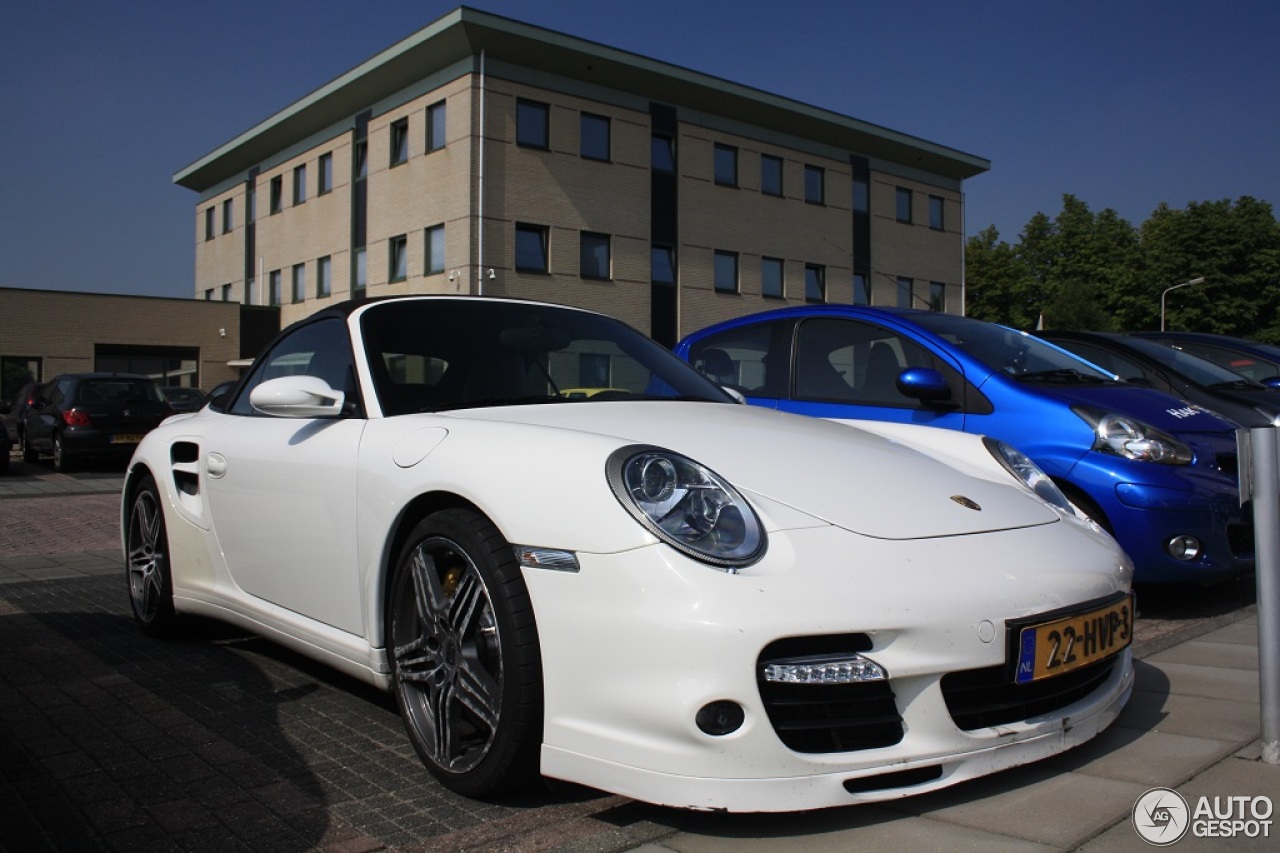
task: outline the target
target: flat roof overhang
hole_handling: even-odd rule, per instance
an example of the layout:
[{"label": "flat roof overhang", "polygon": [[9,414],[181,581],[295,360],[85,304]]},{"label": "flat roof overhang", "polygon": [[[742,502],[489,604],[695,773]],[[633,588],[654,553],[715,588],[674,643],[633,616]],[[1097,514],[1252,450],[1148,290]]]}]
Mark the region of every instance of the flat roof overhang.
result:
[{"label": "flat roof overhang", "polygon": [[460,7],[266,119],[173,175],[173,183],[200,192],[242,173],[298,141],[361,112],[377,102],[421,80],[431,72],[484,53],[507,63],[598,85],[680,107],[699,110],[763,128],[819,141],[828,145],[961,181],[989,170],[988,160],[824,109],[638,55],[466,7]]}]

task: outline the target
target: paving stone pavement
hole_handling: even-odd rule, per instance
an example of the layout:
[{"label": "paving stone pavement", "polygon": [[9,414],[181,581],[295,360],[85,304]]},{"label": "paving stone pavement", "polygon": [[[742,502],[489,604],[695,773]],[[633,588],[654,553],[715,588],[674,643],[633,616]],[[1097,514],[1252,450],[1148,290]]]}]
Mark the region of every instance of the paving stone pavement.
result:
[{"label": "paving stone pavement", "polygon": [[[921,797],[878,805],[797,815],[714,815],[663,809],[575,786],[553,786],[499,802],[479,802],[452,794],[436,783],[413,754],[390,696],[218,622],[193,620],[185,636],[164,642],[145,638],[131,624],[116,526],[120,474],[98,471],[65,477],[16,465],[16,477],[0,479],[0,851],[90,850],[556,851],[598,853],[636,849],[643,853],[849,850],[862,848],[966,850],[1144,850],[1127,814],[1139,792],[1159,784],[1209,795],[1266,794],[1280,802],[1280,769],[1259,764],[1255,608],[1228,595],[1206,615],[1206,602],[1163,604],[1138,624],[1138,689],[1121,719],[1098,739],[1061,757]],[[1225,845],[1187,838],[1177,850],[1271,850],[1253,838]]]}]

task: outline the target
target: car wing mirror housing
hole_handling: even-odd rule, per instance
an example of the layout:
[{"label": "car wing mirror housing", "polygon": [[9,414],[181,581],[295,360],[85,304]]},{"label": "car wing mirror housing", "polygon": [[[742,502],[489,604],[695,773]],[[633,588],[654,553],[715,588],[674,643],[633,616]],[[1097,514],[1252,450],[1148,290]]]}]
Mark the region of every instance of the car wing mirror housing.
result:
[{"label": "car wing mirror housing", "polygon": [[951,401],[951,389],[946,379],[939,371],[930,368],[914,367],[903,370],[896,380],[896,387],[901,394],[910,398],[932,403],[943,403]]},{"label": "car wing mirror housing", "polygon": [[300,418],[328,418],[341,416],[345,400],[345,394],[329,386],[324,380],[313,376],[293,375],[269,380],[258,385],[250,392],[249,402],[256,411],[275,417]]}]

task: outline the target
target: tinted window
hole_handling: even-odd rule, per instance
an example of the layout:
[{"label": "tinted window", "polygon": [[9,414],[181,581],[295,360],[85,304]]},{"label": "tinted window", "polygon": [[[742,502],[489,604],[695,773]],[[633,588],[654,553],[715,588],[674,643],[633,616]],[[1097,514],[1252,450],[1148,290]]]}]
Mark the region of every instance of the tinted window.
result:
[{"label": "tinted window", "polygon": [[581,402],[594,400],[693,398],[727,403],[725,395],[665,349],[622,323],[600,315],[533,304],[430,299],[379,304],[370,308],[360,317],[366,352],[384,414],[396,415],[419,411],[512,404]]},{"label": "tinted window", "polygon": [[[774,347],[775,341],[779,341],[777,324],[757,323],[751,325],[729,329],[698,341],[690,349],[689,362],[701,373],[715,383],[732,387],[749,395],[779,397],[785,385],[786,365],[785,345]],[[770,382],[770,377],[778,377],[780,381]]]},{"label": "tinted window", "polygon": [[253,372],[241,390],[230,410],[235,415],[257,415],[249,401],[250,391],[264,382],[288,375],[304,375],[317,377],[323,380],[332,388],[345,391],[349,400],[354,400],[356,393],[352,368],[352,358],[345,323],[336,317],[307,324],[288,333],[273,346],[270,351],[256,361]]},{"label": "tinted window", "polygon": [[927,350],[913,341],[883,327],[859,321],[829,318],[817,318],[804,321],[797,331],[794,398],[798,399],[830,401],[865,405],[918,408],[921,403],[900,393],[895,385],[902,370],[912,367],[924,367],[940,371],[957,391],[962,387],[957,373]]},{"label": "tinted window", "polygon": [[1106,382],[1111,380],[1111,376],[1098,370],[1079,358],[1028,334],[1002,326],[952,315],[928,312],[910,314],[911,322],[941,337],[992,369],[1013,376],[1030,380],[1045,379],[1052,380],[1057,371],[1073,371],[1088,379]]}]

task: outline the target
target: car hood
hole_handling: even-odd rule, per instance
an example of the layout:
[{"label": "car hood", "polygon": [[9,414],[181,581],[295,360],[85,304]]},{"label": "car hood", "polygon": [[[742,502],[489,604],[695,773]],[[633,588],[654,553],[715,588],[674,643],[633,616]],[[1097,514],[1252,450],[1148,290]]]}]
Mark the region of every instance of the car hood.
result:
[{"label": "car hood", "polygon": [[1023,385],[1073,406],[1082,405],[1135,417],[1157,428],[1174,435],[1193,433],[1234,433],[1235,425],[1203,408],[1156,390],[1123,384],[1102,386],[1058,386],[1048,383],[1037,383],[1033,385]]},{"label": "car hood", "polygon": [[936,453],[928,452],[929,437],[941,431],[920,426],[911,443],[887,438],[854,427],[743,405],[665,401],[591,402],[484,409],[453,413],[453,418],[543,426],[607,436],[625,443],[653,445],[683,454],[709,467],[746,494],[755,494],[800,511],[808,516],[868,536],[893,540],[961,535],[1053,523],[1061,516],[999,469],[976,437],[966,451],[981,454],[969,467],[983,472],[979,477],[944,462],[954,444],[942,443]]}]

